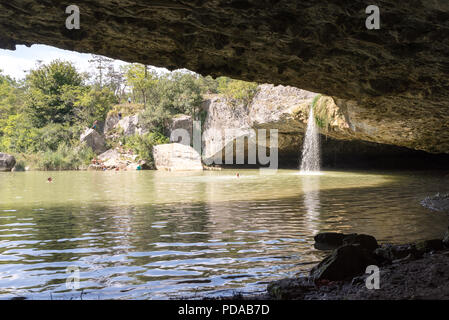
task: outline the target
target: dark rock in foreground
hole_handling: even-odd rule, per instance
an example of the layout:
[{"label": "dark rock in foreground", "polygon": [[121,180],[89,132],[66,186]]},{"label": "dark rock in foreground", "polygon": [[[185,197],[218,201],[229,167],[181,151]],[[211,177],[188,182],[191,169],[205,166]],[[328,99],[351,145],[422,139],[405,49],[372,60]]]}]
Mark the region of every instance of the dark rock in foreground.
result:
[{"label": "dark rock in foreground", "polygon": [[357,245],[347,245],[338,248],[329,256],[311,270],[310,276],[315,279],[324,279],[333,281],[346,280],[350,279],[357,275],[364,273],[367,266],[377,264],[377,262],[369,251]]},{"label": "dark rock in foreground", "polygon": [[[379,247],[374,237],[365,235],[348,235],[333,233],[318,234],[315,238],[317,240],[343,244],[312,269],[309,276],[305,277],[283,279],[270,283],[267,288],[269,298],[276,299],[327,299],[331,300],[352,299],[358,300],[363,299],[449,299],[449,229],[442,239],[435,239],[422,241],[412,244],[397,245],[385,244]],[[365,273],[367,265],[377,265],[380,271],[380,289],[368,289],[366,285],[367,278],[370,274]]]},{"label": "dark rock in foreground", "polygon": [[315,247],[319,250],[326,250],[335,249],[343,245],[349,245],[354,244],[359,245],[369,251],[375,250],[378,246],[377,240],[373,236],[362,234],[345,234],[332,232],[318,233],[314,238],[315,242]]}]

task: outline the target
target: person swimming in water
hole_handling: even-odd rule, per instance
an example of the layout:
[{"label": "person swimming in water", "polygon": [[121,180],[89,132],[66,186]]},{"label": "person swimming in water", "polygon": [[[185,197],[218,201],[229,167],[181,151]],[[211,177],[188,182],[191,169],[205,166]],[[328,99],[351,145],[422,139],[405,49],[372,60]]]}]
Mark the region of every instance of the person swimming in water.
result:
[{"label": "person swimming in water", "polygon": [[53,181],[52,177],[49,177],[47,180],[48,183],[52,183]]},{"label": "person swimming in water", "polygon": [[238,174],[237,172],[236,177],[239,178],[239,173]]}]

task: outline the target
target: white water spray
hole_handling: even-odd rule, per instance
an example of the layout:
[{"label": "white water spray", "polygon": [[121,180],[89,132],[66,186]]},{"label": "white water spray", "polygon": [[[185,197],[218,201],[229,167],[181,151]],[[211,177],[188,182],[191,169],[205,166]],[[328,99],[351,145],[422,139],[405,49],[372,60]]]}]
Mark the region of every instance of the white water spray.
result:
[{"label": "white water spray", "polygon": [[320,171],[320,148],[319,131],[315,119],[312,105],[310,109],[308,121],[307,128],[303,145],[302,156],[300,171],[301,174],[318,174]]}]

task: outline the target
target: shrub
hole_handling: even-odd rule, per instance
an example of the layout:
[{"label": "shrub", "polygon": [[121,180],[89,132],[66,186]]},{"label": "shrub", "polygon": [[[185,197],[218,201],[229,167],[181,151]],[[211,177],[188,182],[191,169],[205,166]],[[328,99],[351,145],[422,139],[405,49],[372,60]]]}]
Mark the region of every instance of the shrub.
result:
[{"label": "shrub", "polygon": [[139,159],[145,161],[149,167],[154,168],[153,150],[153,146],[161,144],[169,143],[169,138],[158,132],[152,132],[142,135],[135,135],[125,138],[124,145],[128,148],[130,148],[135,151]]},{"label": "shrub", "polygon": [[95,156],[91,148],[83,145],[74,148],[67,144],[63,142],[58,147],[56,151],[48,150],[39,154],[40,158],[37,167],[41,170],[75,170],[79,169],[83,165],[87,165],[94,156]]}]

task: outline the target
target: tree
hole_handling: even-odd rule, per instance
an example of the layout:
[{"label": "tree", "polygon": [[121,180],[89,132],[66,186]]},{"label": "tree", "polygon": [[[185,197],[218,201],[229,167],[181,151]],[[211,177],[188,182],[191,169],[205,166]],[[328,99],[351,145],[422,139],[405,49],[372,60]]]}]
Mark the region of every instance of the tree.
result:
[{"label": "tree", "polygon": [[89,63],[92,63],[97,71],[97,73],[94,72],[93,75],[95,79],[93,84],[98,86],[100,88],[104,87],[103,86],[103,81],[105,74],[104,70],[108,70],[112,65],[113,60],[109,58],[103,56],[97,55],[92,55],[92,59],[89,60]]},{"label": "tree", "polygon": [[226,77],[221,77],[217,79],[218,83],[218,92],[225,95],[227,98],[232,99],[237,101],[241,101],[246,104],[249,104],[257,92],[258,87],[257,83],[231,79]]},{"label": "tree", "polygon": [[14,80],[7,76],[3,76],[0,69],[0,119],[8,117],[10,115],[17,113],[19,110],[19,108],[23,102],[22,99],[22,93],[18,83],[17,84]]},{"label": "tree", "polygon": [[148,97],[149,90],[154,86],[157,81],[157,75],[152,72],[148,72],[147,67],[141,64],[129,64],[124,67],[124,72],[126,81],[133,91],[134,101],[139,95],[141,99],[140,101],[146,106]]},{"label": "tree", "polygon": [[84,90],[79,96],[78,94],[78,99],[74,102],[75,112],[76,117],[82,124],[86,125],[90,125],[96,120],[105,120],[107,114],[111,108],[111,105],[117,102],[116,98],[113,93],[107,86],[99,90],[95,88],[91,88],[88,90]]},{"label": "tree", "polygon": [[58,123],[62,123],[73,120],[73,103],[63,100],[63,93],[70,89],[73,90],[78,87],[83,87],[82,78],[72,63],[58,60],[54,60],[50,64],[41,66],[37,69],[31,71],[26,80],[28,87],[25,103],[25,107],[29,113],[33,124],[37,127],[42,127],[51,122]]}]

